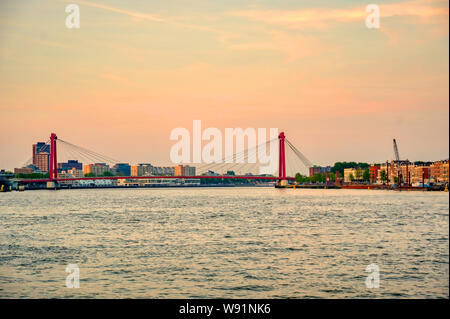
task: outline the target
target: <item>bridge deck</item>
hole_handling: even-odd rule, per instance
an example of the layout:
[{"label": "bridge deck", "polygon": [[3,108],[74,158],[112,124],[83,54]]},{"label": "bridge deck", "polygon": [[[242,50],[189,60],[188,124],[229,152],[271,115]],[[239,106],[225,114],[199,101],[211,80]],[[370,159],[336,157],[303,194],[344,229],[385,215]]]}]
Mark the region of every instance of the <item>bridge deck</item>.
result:
[{"label": "bridge deck", "polygon": [[[108,180],[131,179],[236,179],[259,180],[279,180],[279,177],[267,176],[242,176],[222,175],[217,176],[110,176],[92,177],[70,178],[57,178],[52,180],[48,179],[25,179],[20,181],[24,183],[43,182],[56,181],[54,182],[63,181],[91,180]],[[295,180],[295,178],[291,177],[286,177],[287,180]]]}]

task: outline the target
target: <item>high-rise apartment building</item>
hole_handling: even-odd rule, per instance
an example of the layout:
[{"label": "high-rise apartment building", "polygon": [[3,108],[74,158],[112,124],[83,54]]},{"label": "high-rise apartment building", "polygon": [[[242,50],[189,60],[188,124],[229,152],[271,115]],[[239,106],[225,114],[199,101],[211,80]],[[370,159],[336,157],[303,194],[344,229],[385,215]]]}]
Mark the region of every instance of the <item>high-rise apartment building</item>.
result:
[{"label": "high-rise apartment building", "polygon": [[49,153],[45,152],[41,152],[36,155],[36,162],[32,164],[43,172],[48,172],[49,170],[49,165],[50,157]]},{"label": "high-rise apartment building", "polygon": [[43,172],[48,172],[49,170],[49,164],[50,160],[49,156],[50,150],[50,146],[43,142],[38,142],[35,144],[33,144],[32,149],[32,157],[33,165]]}]

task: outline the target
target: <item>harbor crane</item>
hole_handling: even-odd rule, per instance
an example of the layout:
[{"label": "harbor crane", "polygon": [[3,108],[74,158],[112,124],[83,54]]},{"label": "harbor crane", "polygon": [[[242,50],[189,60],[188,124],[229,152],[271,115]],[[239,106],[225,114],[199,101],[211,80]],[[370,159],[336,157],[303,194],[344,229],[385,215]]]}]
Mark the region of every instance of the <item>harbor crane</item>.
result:
[{"label": "harbor crane", "polygon": [[[396,140],[394,137],[393,142],[393,146],[395,158],[395,162],[397,163],[398,167],[398,185],[402,185],[403,181],[403,176],[401,167],[403,163],[402,162],[400,159],[400,157]],[[407,159],[404,163],[406,163],[406,185],[409,186],[410,186],[410,181],[409,170],[408,166],[409,162]]]},{"label": "harbor crane", "polygon": [[402,172],[400,168],[401,162],[400,163],[400,158],[397,143],[395,137],[393,140],[393,146],[395,158],[395,162],[397,163],[398,167],[398,180],[397,182],[399,186],[402,185],[403,179]]},{"label": "harbor crane", "polygon": [[396,139],[393,139],[393,145],[395,157],[395,159],[398,163],[400,160],[400,158],[398,148],[396,141]]}]

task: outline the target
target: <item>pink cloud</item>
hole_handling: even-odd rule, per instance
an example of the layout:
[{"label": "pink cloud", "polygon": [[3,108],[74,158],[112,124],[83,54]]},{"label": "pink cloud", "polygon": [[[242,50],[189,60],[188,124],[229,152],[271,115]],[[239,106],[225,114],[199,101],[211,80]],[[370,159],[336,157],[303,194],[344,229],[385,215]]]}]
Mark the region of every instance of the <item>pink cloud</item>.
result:
[{"label": "pink cloud", "polygon": [[96,8],[103,9],[132,17],[133,19],[142,20],[147,20],[159,22],[164,21],[165,20],[161,18],[151,14],[143,13],[127,10],[104,5],[89,1],[83,1],[81,0],[76,2],[79,4]]},{"label": "pink cloud", "polygon": [[[345,9],[313,8],[309,9],[289,10],[245,10],[232,12],[231,15],[237,16],[251,20],[285,27],[294,29],[313,28],[324,28],[328,26],[332,23],[347,23],[361,21],[365,21],[367,14],[364,5],[352,8]],[[381,4],[380,7],[381,18],[392,17],[411,17],[418,18],[418,23],[442,23],[448,20],[448,6],[447,2],[439,0],[417,0],[398,3],[386,4]]]},{"label": "pink cloud", "polygon": [[324,46],[315,38],[311,36],[295,35],[291,35],[278,31],[269,32],[270,39],[266,41],[237,43],[232,41],[233,37],[220,37],[219,39],[229,50],[236,51],[261,50],[273,51],[282,53],[285,58],[285,62],[292,62],[300,59],[318,54],[324,50]]}]

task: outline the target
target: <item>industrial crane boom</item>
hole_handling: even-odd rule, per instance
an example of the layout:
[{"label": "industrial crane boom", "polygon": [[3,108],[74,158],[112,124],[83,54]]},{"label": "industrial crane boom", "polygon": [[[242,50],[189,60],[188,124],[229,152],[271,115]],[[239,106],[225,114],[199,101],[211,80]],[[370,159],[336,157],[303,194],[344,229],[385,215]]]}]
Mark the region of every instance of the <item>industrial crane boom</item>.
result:
[{"label": "industrial crane boom", "polygon": [[398,149],[396,141],[396,139],[393,139],[393,145],[395,157],[396,161],[400,161],[400,158]]}]

